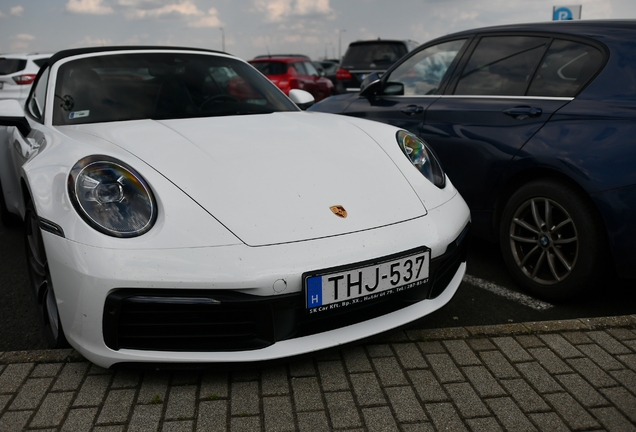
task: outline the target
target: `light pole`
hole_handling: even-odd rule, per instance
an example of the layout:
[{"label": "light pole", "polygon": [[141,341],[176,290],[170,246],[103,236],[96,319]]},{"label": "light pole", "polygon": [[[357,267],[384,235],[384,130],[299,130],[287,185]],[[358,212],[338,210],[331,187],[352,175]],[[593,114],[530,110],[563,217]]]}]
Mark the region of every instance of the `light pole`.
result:
[{"label": "light pole", "polygon": [[222,27],[220,27],[221,32],[222,36],[222,51],[225,52],[225,39],[224,28]]},{"label": "light pole", "polygon": [[329,58],[329,54],[328,49],[330,45],[331,47],[331,55],[332,59],[335,55],[335,51],[334,44],[331,42],[326,42],[325,47],[325,54],[324,58],[327,59]]},{"label": "light pole", "polygon": [[338,61],[342,60],[341,59],[341,36],[343,32],[347,32],[346,31],[345,29],[340,29],[339,32],[339,44],[338,57]]}]

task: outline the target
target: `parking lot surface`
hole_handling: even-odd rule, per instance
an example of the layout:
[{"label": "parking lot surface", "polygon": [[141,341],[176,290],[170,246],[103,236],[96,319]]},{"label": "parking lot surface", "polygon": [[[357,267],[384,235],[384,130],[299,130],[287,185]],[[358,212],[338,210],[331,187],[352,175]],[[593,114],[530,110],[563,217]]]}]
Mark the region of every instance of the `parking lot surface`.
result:
[{"label": "parking lot surface", "polygon": [[379,431],[483,431],[636,430],[636,315],[618,317],[523,323],[504,325],[394,331],[379,338],[311,358],[259,368],[232,370],[207,369],[191,371],[133,370],[108,371],[93,365],[71,350],[49,350],[0,353],[0,431],[38,430],[179,431],[296,431],[360,430]]}]

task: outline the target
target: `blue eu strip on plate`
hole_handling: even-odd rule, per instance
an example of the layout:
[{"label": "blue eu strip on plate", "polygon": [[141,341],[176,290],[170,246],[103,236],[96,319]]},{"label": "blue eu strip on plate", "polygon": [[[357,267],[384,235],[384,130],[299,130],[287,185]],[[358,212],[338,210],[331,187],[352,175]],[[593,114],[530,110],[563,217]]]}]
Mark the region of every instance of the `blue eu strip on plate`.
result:
[{"label": "blue eu strip on plate", "polygon": [[307,279],[307,308],[312,308],[317,307],[322,305],[322,277],[316,276]]}]

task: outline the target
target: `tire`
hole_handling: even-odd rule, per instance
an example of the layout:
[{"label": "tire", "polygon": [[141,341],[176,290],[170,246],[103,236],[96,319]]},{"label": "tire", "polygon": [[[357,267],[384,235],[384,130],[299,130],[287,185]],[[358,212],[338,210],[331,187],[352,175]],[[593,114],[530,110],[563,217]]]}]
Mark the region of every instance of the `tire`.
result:
[{"label": "tire", "polygon": [[538,297],[553,301],[563,301],[584,293],[605,273],[606,261],[608,256],[602,223],[588,199],[582,194],[568,185],[549,179],[543,179],[526,184],[517,190],[509,199],[504,209],[500,224],[499,239],[504,261],[515,280],[528,291]]},{"label": "tire", "polygon": [[65,337],[57,306],[55,294],[49,268],[38,217],[31,201],[26,206],[24,234],[27,265],[31,290],[36,302],[37,313],[41,323],[45,339],[50,348],[66,348],[70,346]]},{"label": "tire", "polygon": [[2,189],[2,185],[0,182],[0,221],[4,226],[9,227],[19,226],[19,222],[20,218],[16,215],[13,214],[8,211],[4,197],[4,194]]}]

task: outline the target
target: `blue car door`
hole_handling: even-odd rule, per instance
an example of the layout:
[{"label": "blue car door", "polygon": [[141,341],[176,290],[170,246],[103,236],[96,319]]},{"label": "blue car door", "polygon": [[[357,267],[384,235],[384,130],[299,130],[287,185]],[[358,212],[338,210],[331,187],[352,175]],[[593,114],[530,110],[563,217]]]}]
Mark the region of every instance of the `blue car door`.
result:
[{"label": "blue car door", "polygon": [[[473,218],[488,217],[493,205],[488,199],[507,165],[529,139],[542,127],[554,112],[572,100],[572,89],[555,92],[551,87],[553,75],[563,76],[569,59],[577,56],[562,42],[547,36],[503,35],[485,36],[473,40],[466,57],[451,80],[445,94],[437,99],[428,107],[425,120],[420,131],[421,137],[433,147],[449,177],[467,202],[473,213]],[[578,78],[573,75],[564,80],[574,87]]]},{"label": "blue car door", "polygon": [[343,112],[348,115],[384,122],[410,131],[417,134],[421,130],[427,108],[438,98],[444,80],[452,69],[453,62],[461,56],[462,49],[467,45],[467,39],[457,39],[428,47],[415,51],[386,74],[383,78],[383,86],[378,94],[356,98]]}]

